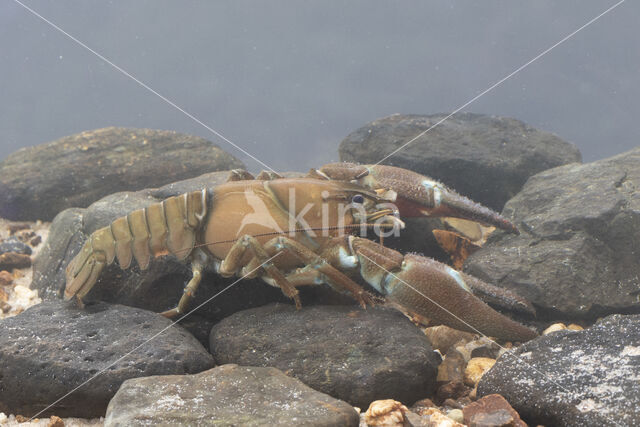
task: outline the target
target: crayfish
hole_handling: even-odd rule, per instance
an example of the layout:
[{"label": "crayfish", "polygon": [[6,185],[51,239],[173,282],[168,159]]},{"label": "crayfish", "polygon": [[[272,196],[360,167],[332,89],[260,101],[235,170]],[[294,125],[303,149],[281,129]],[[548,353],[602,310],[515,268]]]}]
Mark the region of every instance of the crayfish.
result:
[{"label": "crayfish", "polygon": [[192,275],[176,307],[162,313],[169,318],[185,313],[200,282],[204,269],[211,267],[222,276],[260,277],[269,284],[278,287],[301,308],[297,287],[309,285],[327,284],[339,291],[349,293],[363,307],[373,304],[373,296],[352,279],[358,274],[377,291],[406,310],[458,329],[479,332],[502,339],[525,341],[537,336],[536,332],[497,312],[475,296],[473,292],[491,294],[524,311],[534,311],[529,303],[518,295],[492,286],[432,259],[414,254],[405,255],[361,236],[372,227],[379,233],[396,232],[404,227],[402,216],[437,216],[462,218],[516,233],[517,229],[512,223],[495,212],[470,200],[428,177],[403,169],[389,166],[333,163],[314,170],[305,178],[283,178],[276,174],[263,172],[255,178],[246,171],[233,170],[227,183],[218,186],[182,194],[133,212],[92,233],[80,251],[68,265],[65,299],[76,297],[79,304],[97,281],[103,268],[117,260],[122,269],[129,268],[134,258],[141,270],[146,269],[152,256],[172,255],[191,264]]}]

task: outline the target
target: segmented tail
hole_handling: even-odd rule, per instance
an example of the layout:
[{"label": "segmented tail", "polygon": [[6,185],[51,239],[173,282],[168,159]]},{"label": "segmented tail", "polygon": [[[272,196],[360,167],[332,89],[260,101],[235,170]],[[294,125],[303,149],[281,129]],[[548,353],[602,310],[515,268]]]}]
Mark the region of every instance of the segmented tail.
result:
[{"label": "segmented tail", "polygon": [[75,296],[81,299],[91,290],[105,266],[111,264],[117,258],[119,264],[122,269],[129,268],[134,257],[142,271],[148,267],[151,256],[155,257],[170,254],[174,255],[180,260],[187,259],[194,247],[197,233],[207,210],[207,191],[204,189],[172,197],[114,220],[111,224],[92,233],[79,252],[68,265],[66,271],[66,286],[63,298],[68,300]]}]

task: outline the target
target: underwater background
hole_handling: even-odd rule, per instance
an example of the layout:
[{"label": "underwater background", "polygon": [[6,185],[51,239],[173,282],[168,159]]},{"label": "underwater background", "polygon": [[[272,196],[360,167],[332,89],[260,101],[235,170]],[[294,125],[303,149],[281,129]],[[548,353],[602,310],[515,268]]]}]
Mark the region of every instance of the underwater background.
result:
[{"label": "underwater background", "polygon": [[[25,4],[276,170],[305,170],[336,159],[337,145],[347,134],[371,120],[393,114],[433,114],[453,111],[614,4],[598,0],[553,2],[455,1],[438,2],[396,1],[305,2],[285,1],[262,2],[70,1],[61,2],[30,1]],[[116,126],[172,130],[202,136],[241,159],[252,171],[264,168],[15,3],[10,1],[0,3],[0,160],[20,147],[36,145],[89,129]],[[464,111],[517,118],[537,128],[551,132],[578,146],[587,162],[633,149],[638,139],[636,121],[640,111],[640,88],[636,81],[640,67],[638,51],[640,4],[627,1],[470,105]]]}]

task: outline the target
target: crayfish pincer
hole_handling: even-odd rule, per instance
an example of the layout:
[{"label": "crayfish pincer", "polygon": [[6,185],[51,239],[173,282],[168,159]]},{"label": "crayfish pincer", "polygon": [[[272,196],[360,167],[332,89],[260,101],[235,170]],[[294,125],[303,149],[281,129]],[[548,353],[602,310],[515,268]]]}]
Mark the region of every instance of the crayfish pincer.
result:
[{"label": "crayfish pincer", "polygon": [[358,274],[379,292],[411,311],[439,322],[505,339],[524,341],[536,336],[535,332],[497,312],[472,294],[478,283],[485,290],[490,288],[516,309],[532,311],[530,304],[515,294],[491,286],[431,259],[414,255],[403,255],[371,240],[360,237],[372,228],[379,233],[397,232],[404,227],[402,216],[447,216],[468,219],[516,233],[516,227],[497,213],[462,196],[431,179],[407,170],[388,166],[339,163],[327,165],[302,178],[283,178],[273,173],[262,173],[255,178],[246,171],[233,170],[227,183],[210,188],[183,194],[132,212],[93,232],[66,269],[67,281],[64,299],[77,298],[79,304],[99,279],[102,269],[117,260],[121,268],[128,269],[134,258],[141,270],[148,268],[151,257],[171,255],[190,264],[193,273],[176,307],[162,313],[169,318],[185,313],[201,279],[205,267],[211,267],[221,276],[260,277],[268,284],[278,287],[300,307],[297,287],[324,283],[339,291],[348,293],[364,307],[373,303],[372,296],[351,278]]}]

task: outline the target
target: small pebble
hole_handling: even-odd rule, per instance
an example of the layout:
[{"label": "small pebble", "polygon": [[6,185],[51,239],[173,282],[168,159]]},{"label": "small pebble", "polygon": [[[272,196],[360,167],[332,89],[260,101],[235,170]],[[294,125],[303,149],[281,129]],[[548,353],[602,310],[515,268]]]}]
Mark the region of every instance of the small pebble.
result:
[{"label": "small pebble", "polygon": [[501,395],[493,394],[484,397],[477,401],[466,406],[463,411],[464,422],[469,425],[484,426],[503,426],[524,427],[528,426],[520,419],[519,415]]},{"label": "small pebble", "polygon": [[0,424],[3,424],[7,422],[8,420],[8,418],[6,414],[2,412],[0,412]]},{"label": "small pebble", "polygon": [[456,348],[450,348],[438,368],[437,381],[440,382],[463,381],[463,374],[466,362],[464,357]]},{"label": "small pebble", "polygon": [[409,411],[402,403],[391,399],[385,399],[372,402],[364,415],[364,420],[368,426],[402,427],[405,422],[405,418],[404,414]]},{"label": "small pebble", "polygon": [[466,368],[464,372],[464,383],[472,387],[475,387],[484,373],[490,369],[494,365],[496,361],[495,359],[480,357],[476,358],[472,358],[468,363]]},{"label": "small pebble", "polygon": [[14,237],[12,237],[0,243],[0,254],[11,252],[28,255],[31,255],[32,251],[30,247],[25,244]]},{"label": "small pebble", "polygon": [[30,240],[30,245],[34,246],[34,247],[39,245],[42,241],[42,237],[40,235],[36,235],[35,237]]},{"label": "small pebble", "polygon": [[459,423],[463,423],[464,418],[462,409],[453,409],[449,411],[448,411],[446,415],[449,418]]},{"label": "small pebble", "polygon": [[566,330],[567,326],[563,323],[556,323],[551,325],[543,331],[542,335],[546,335],[562,330]]},{"label": "small pebble", "polygon": [[49,423],[47,427],[64,427],[65,425],[64,421],[60,418],[56,416],[51,416],[50,419]]},{"label": "small pebble", "polygon": [[21,254],[13,252],[7,252],[0,255],[0,270],[9,270],[15,268],[27,268],[31,266],[31,258],[29,255]]},{"label": "small pebble", "polygon": [[452,409],[462,409],[462,407],[456,400],[449,398],[447,398],[441,405]]},{"label": "small pebble", "polygon": [[30,228],[30,223],[24,222],[14,222],[7,225],[8,231],[9,229],[10,234],[13,234],[18,231]]},{"label": "small pebble", "polygon": [[466,395],[469,393],[469,388],[461,381],[452,381],[447,383],[446,383],[439,387],[436,393],[437,398],[442,401],[446,401],[448,399],[457,399]]},{"label": "small pebble", "polygon": [[576,324],[571,324],[567,326],[567,329],[572,330],[579,331],[585,329],[581,326]]},{"label": "small pebble", "polygon": [[477,385],[469,392],[468,397],[470,399],[473,401],[477,400]]},{"label": "small pebble", "polygon": [[13,276],[8,271],[4,270],[0,272],[0,287],[8,286],[12,284],[13,280]]},{"label": "small pebble", "polygon": [[2,313],[7,313],[12,310],[12,306],[6,302],[0,300],[0,311],[2,311]]},{"label": "small pebble", "polygon": [[460,331],[443,325],[431,327],[425,329],[424,332],[429,339],[434,349],[440,350],[441,354],[446,354],[453,345],[459,345],[460,341],[468,342],[474,339],[476,335],[472,334],[472,333]]},{"label": "small pebble", "polygon": [[464,424],[459,423],[450,418],[435,408],[431,408],[426,411],[424,415],[429,416],[429,424],[427,425],[432,425],[440,427],[465,427]]}]

